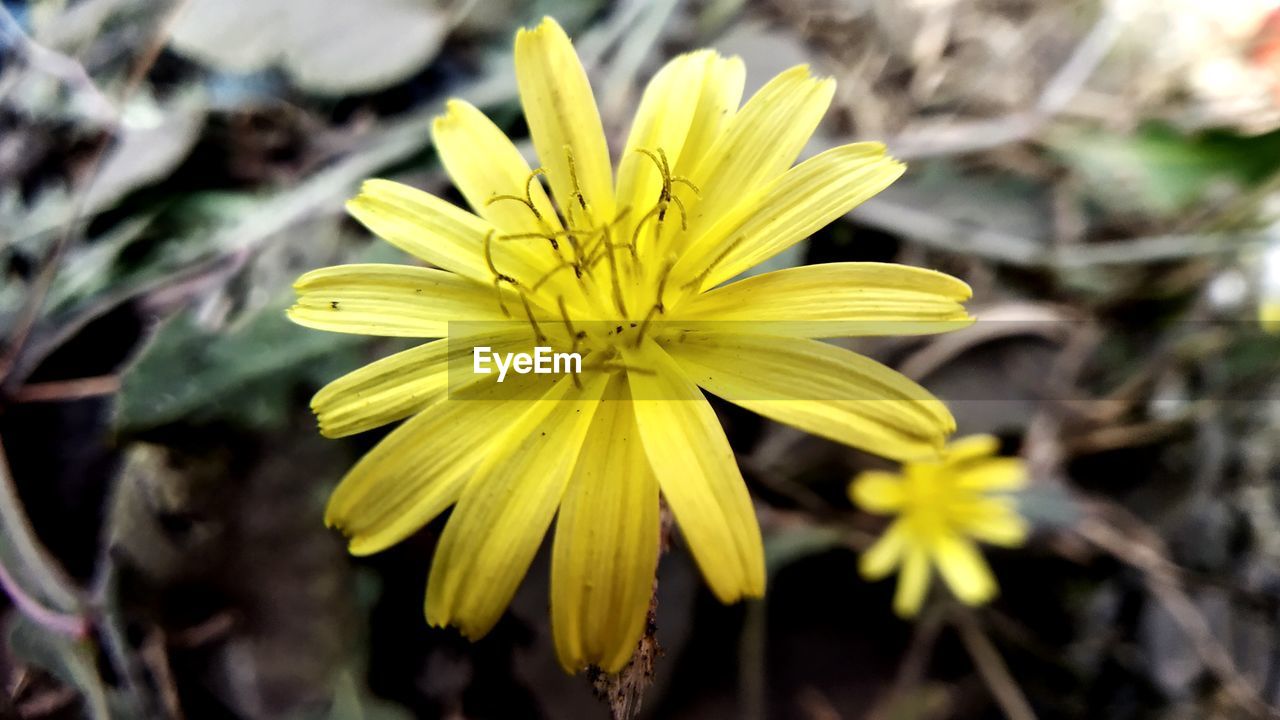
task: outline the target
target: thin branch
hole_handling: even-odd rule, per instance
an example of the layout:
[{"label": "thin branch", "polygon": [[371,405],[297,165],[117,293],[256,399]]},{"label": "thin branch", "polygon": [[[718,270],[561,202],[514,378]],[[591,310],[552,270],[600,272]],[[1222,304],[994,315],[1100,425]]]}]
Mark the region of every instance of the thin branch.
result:
[{"label": "thin branch", "polygon": [[1076,96],[1110,50],[1119,36],[1122,24],[1113,2],[1105,2],[1097,22],[1045,86],[1032,109],[1000,118],[964,123],[957,123],[945,128],[905,133],[887,143],[896,156],[906,159],[970,153],[991,149],[1028,139],[1038,132]]},{"label": "thin branch", "polygon": [[1266,244],[1269,239],[1264,232],[1234,232],[1195,234],[1163,235],[1065,246],[1052,245],[1047,238],[1023,237],[973,223],[953,220],[883,195],[868,200],[847,216],[860,223],[899,234],[920,245],[1023,268],[1061,271],[1171,261],[1197,257],[1232,254],[1253,246]]},{"label": "thin branch", "polygon": [[921,616],[916,619],[912,636],[906,651],[899,665],[898,672],[886,698],[878,703],[870,715],[870,720],[882,720],[893,717],[899,703],[905,698],[912,697],[923,680],[941,630],[944,625],[946,606],[940,603],[929,603]]},{"label": "thin branch", "polygon": [[[1188,638],[1202,661],[1218,679],[1230,699],[1253,717],[1267,717],[1274,711],[1261,699],[1257,690],[1239,671],[1230,653],[1214,634],[1208,621],[1183,589],[1181,579],[1183,573],[1180,567],[1168,559],[1157,535],[1134,517],[1123,518],[1131,532],[1125,532],[1096,514],[1082,519],[1076,527],[1077,533],[1100,549],[1141,571],[1148,591],[1164,608]],[[1124,512],[1119,508],[1113,508],[1117,512]]]},{"label": "thin branch", "polygon": [[1005,716],[1012,720],[1035,720],[1035,713],[1008,668],[1000,654],[983,629],[970,609],[956,605],[950,614],[951,620],[980,674]]},{"label": "thin branch", "polygon": [[116,375],[104,375],[78,379],[27,384],[19,388],[13,395],[13,400],[18,403],[37,402],[58,402],[114,394],[121,389],[121,379]]}]

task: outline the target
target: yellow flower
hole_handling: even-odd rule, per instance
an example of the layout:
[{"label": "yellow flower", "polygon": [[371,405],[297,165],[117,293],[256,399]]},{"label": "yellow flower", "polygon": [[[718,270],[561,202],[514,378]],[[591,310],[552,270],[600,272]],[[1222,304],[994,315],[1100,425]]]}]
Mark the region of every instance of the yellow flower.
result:
[{"label": "yellow flower", "polygon": [[[432,126],[439,157],[472,213],[402,184],[370,179],[347,209],[376,234],[439,269],[392,265],[350,265],[316,270],[299,278],[292,320],[328,331],[444,339],[393,355],[330,383],[312,401],[324,435],[337,438],[410,417],[349,471],[329,501],[325,520],[349,536],[352,554],[384,550],[456,504],[439,541],[429,578],[425,611],[429,624],[453,624],[472,639],[487,633],[507,606],[553,520],[551,619],[559,660],[570,671],[593,665],[615,672],[627,662],[643,630],[659,551],[659,494],[664,498],[708,584],[723,603],[764,593],[763,545],[749,494],[723,431],[701,388],[770,418],[895,458],[935,453],[955,426],[944,406],[908,379],[864,357],[812,338],[949,330],[971,322],[961,304],[971,294],[966,284],[940,273],[888,264],[846,263],[790,269],[716,287],[808,236],[891,183],[904,169],[872,142],[841,146],[790,168],[827,108],[834,86],[799,66],[776,77],[741,107],[744,64],[707,50],[679,56],[661,69],[644,93],[615,177],[588,79],[562,28],[550,19],[516,36],[515,59],[520,97],[541,167],[533,171],[511,141],[475,107],[455,99]],[[467,360],[479,345],[504,353],[544,346],[584,357],[581,372],[557,376],[471,374]]]},{"label": "yellow flower", "polygon": [[974,539],[1002,546],[1020,546],[1025,540],[1029,529],[1008,492],[1022,488],[1026,481],[1025,466],[1019,458],[997,457],[998,439],[988,435],[973,435],[948,444],[939,460],[906,463],[900,475],[882,471],[863,471],[849,486],[849,495],[856,504],[873,513],[897,515],[882,537],[859,558],[862,576],[872,580],[883,578],[901,566],[893,610],[903,617],[915,616],[926,597],[932,564],[958,599],[972,605],[982,604],[997,595],[997,584]]},{"label": "yellow flower", "polygon": [[1260,304],[1258,313],[1260,325],[1265,332],[1273,334],[1280,334],[1280,301],[1274,300],[1265,300]]}]

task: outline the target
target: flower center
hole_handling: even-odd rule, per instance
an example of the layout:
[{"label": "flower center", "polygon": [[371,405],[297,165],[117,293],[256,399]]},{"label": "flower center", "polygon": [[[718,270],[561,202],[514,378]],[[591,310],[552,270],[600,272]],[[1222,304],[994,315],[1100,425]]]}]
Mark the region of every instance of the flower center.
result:
[{"label": "flower center", "polygon": [[[485,238],[483,252],[503,314],[527,319],[538,342],[596,357],[586,365],[608,368],[611,363],[621,365],[621,350],[641,345],[645,337],[661,334],[659,319],[697,287],[714,266],[715,260],[702,274],[680,288],[669,288],[669,279],[688,225],[689,208],[701,198],[701,190],[688,178],[673,174],[664,149],[637,149],[638,161],[653,162],[661,182],[652,204],[642,208],[622,207],[611,217],[598,217],[580,189],[572,151],[565,147],[572,194],[557,207],[553,218],[539,210],[534,198],[534,183],[547,172],[542,168],[534,169],[526,179],[524,195],[494,195],[486,203],[516,202],[527,207],[534,228],[524,232],[501,234],[493,231]],[[495,262],[495,246],[521,242],[521,254],[540,274],[534,277],[518,277]]]}]

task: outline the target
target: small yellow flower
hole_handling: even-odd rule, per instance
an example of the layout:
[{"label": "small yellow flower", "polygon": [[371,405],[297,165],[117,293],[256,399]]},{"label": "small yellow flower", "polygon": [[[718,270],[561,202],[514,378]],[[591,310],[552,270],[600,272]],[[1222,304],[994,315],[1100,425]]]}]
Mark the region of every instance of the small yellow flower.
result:
[{"label": "small yellow flower", "polygon": [[1276,300],[1269,299],[1263,301],[1259,307],[1259,323],[1264,331],[1271,334],[1280,334],[1280,300]]},{"label": "small yellow flower", "polygon": [[1274,241],[1263,251],[1260,266],[1261,271],[1260,284],[1261,296],[1258,308],[1258,320],[1263,331],[1272,334],[1280,334],[1280,241]]},{"label": "small yellow flower", "polygon": [[[318,330],[441,339],[386,358],[329,383],[312,400],[324,435],[337,438],[410,417],[349,471],[330,499],[325,520],[348,535],[352,554],[385,550],[456,504],[439,541],[429,577],[425,611],[429,624],[457,626],[468,638],[485,635],[504,611],[554,519],[550,616],[559,659],[570,672],[592,664],[613,672],[625,665],[643,631],[659,550],[659,494],[664,498],[710,588],[723,603],[764,593],[765,573],[760,529],[731,448],[702,389],[781,422],[898,459],[936,453],[955,426],[947,408],[910,380],[862,356],[815,338],[934,332],[965,326],[968,286],[944,274],[890,264],[848,263],[796,268],[722,284],[808,236],[893,182],[904,169],[873,142],[839,146],[791,168],[830,103],[835,86],[799,67],[783,72],[742,105],[744,64],[707,50],[678,56],[656,74],[644,94],[615,174],[588,78],[561,26],[549,19],[515,37],[515,62],[520,97],[541,168],[531,169],[513,143],[475,107],[455,99],[433,125],[434,146],[471,212],[399,183],[370,179],[347,209],[374,233],[439,269],[394,265],[352,265],[319,269],[299,278],[292,320]],[[507,353],[543,347],[584,356],[581,371],[555,379],[468,374],[461,366],[478,345]]]},{"label": "small yellow flower", "polygon": [[849,486],[850,498],[868,512],[897,516],[882,537],[860,557],[860,571],[866,579],[879,580],[901,566],[893,610],[902,617],[915,616],[925,599],[933,565],[957,598],[971,605],[982,604],[997,595],[997,583],[974,540],[1009,547],[1023,544],[1029,529],[1009,492],[1024,487],[1026,480],[1025,466],[1019,458],[997,457],[998,439],[989,435],[973,435],[948,444],[939,460],[906,463],[901,474],[879,471],[862,472]]}]

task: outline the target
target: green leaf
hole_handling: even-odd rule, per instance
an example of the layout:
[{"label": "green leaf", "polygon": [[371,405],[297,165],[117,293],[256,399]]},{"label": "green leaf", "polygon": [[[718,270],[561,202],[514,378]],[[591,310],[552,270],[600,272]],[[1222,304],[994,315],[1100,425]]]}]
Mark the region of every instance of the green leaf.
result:
[{"label": "green leaf", "polygon": [[771,576],[784,567],[806,557],[825,552],[834,548],[845,546],[844,534],[837,528],[825,526],[806,526],[789,529],[766,536],[764,545],[767,572]]},{"label": "green leaf", "polygon": [[1262,182],[1280,169],[1280,130],[1248,138],[1219,130],[1185,135],[1165,125],[1151,124],[1132,135],[1119,135],[1096,130],[1066,129],[1050,133],[1047,138],[1048,147],[1083,179],[1088,195],[1107,209],[1117,212],[1137,212],[1165,216],[1175,214],[1209,202],[1224,189],[1249,188]]},{"label": "green leaf", "polygon": [[319,332],[297,326],[285,318],[286,301],[274,303],[245,324],[226,332],[202,328],[190,312],[173,319],[161,332],[125,378],[117,423],[120,428],[138,430],[186,418],[200,419],[219,418],[232,419],[252,428],[282,424],[293,405],[291,397],[300,381],[316,377],[332,377],[359,364],[356,349],[368,339],[358,336]]}]

